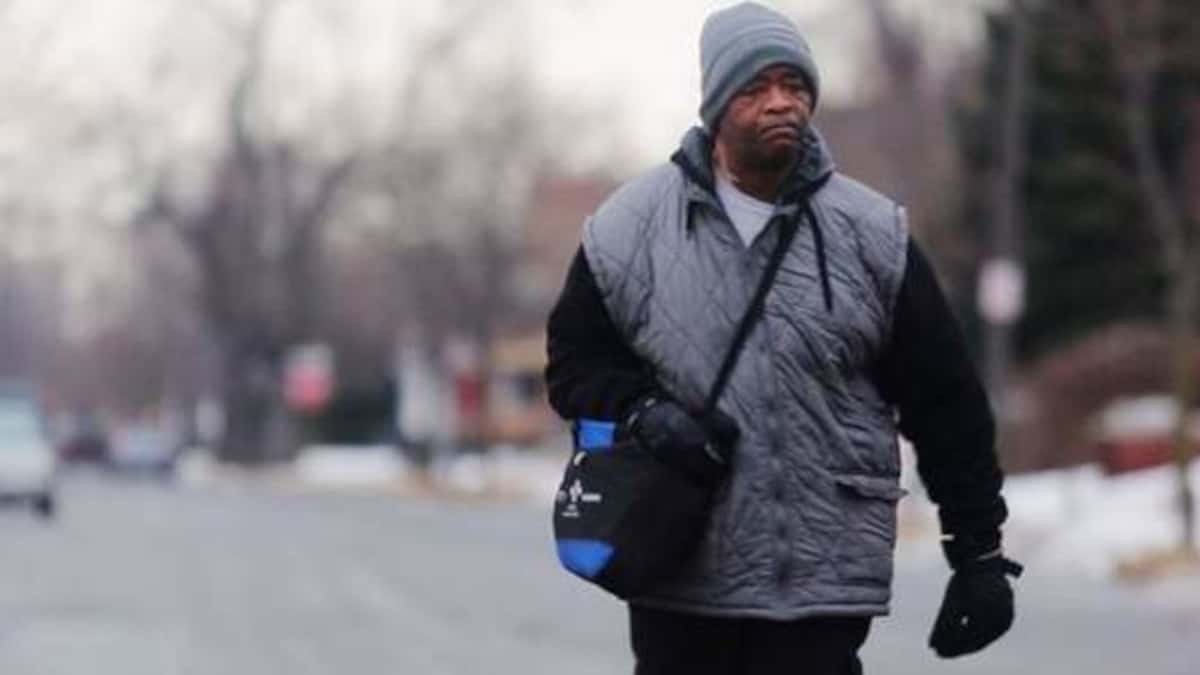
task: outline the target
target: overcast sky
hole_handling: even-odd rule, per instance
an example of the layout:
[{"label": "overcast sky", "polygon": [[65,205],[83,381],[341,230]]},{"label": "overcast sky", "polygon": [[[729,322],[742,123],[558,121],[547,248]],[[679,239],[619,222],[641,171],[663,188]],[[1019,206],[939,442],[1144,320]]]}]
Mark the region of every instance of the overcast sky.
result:
[{"label": "overcast sky", "polygon": [[[705,16],[713,9],[734,3],[724,0],[606,0],[602,2],[554,2],[547,0],[535,4],[547,7],[545,24],[533,31],[540,55],[539,67],[549,86],[559,93],[577,92],[597,106],[611,106],[636,141],[633,145],[645,159],[666,157],[685,129],[696,121],[700,85],[698,39]],[[860,78],[865,58],[870,58],[865,19],[854,0],[795,0],[773,3],[794,17],[809,40],[822,73],[824,101],[842,101],[864,92],[868,85]],[[981,26],[980,7],[985,3],[968,0],[899,0],[898,4],[919,16],[931,41],[947,51],[977,38]]]},{"label": "overcast sky", "polygon": [[[708,11],[732,3],[725,0],[507,0],[525,10],[502,16],[500,33],[524,51],[539,84],[554,96],[565,99],[614,124],[638,163],[666,157],[684,130],[695,121],[699,86],[698,32]],[[21,38],[15,47],[37,50],[48,41],[54,48],[37,59],[38,68],[70,97],[155,96],[146,76],[164,37],[173,44],[204,43],[204,62],[191,67],[220,69],[228,46],[190,5],[147,0],[16,0],[11,8]],[[366,88],[380,88],[405,40],[405,29],[416,30],[429,19],[434,0],[356,0],[353,5],[330,4],[324,9],[291,12],[292,30],[277,31],[288,59],[305,65],[313,84],[333,76],[318,36],[330,20],[353,13],[342,34],[353,34],[355,74]],[[870,54],[863,17],[855,0],[780,0],[774,5],[795,17],[812,44],[823,78],[824,101],[846,100],[867,88],[859,73]],[[931,42],[949,48],[971,41],[979,34],[979,8],[991,0],[896,0],[921,21]],[[244,0],[208,0],[233,7],[245,6]],[[304,8],[305,2],[284,0],[283,5]]]},{"label": "overcast sky", "polygon": [[[0,0],[0,86],[0,170],[6,169],[0,195],[21,194],[28,203],[54,211],[18,221],[38,224],[26,233],[7,221],[4,234],[12,252],[59,249],[69,254],[79,302],[88,305],[89,270],[113,270],[126,253],[104,227],[119,227],[141,203],[140,187],[129,180],[127,137],[137,137],[180,171],[205,169],[202,159],[218,149],[228,85],[241,56],[237,42],[203,6],[227,7],[234,24],[243,24],[251,0]],[[630,174],[666,159],[695,117],[699,96],[698,37],[705,15],[728,0],[496,0],[509,3],[488,19],[493,39],[474,56],[483,69],[511,54],[521,54],[549,100],[565,101],[588,116],[580,167]],[[437,7],[456,0],[279,0],[282,9],[269,37],[270,82],[256,94],[260,105],[270,109],[272,122],[286,128],[291,110],[306,135],[341,132],[320,109],[350,90],[366,126],[394,116],[398,75],[417,35],[438,18]],[[793,16],[812,45],[823,79],[823,103],[849,99],[869,87],[861,75],[870,50],[859,0],[779,0],[773,4]],[[1002,0],[894,0],[921,21],[930,42],[947,54],[979,37],[981,5]],[[81,128],[92,146],[106,146],[110,152],[75,153]]]}]

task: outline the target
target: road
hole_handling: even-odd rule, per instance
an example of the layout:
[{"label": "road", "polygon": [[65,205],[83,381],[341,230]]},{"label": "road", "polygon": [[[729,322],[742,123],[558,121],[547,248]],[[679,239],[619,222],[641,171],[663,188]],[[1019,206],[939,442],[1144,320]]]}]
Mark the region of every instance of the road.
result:
[{"label": "road", "polygon": [[[269,489],[170,487],[83,477],[65,484],[63,518],[45,526],[23,512],[0,512],[0,672],[5,675],[112,674],[129,675],[213,674],[404,673],[447,675],[567,673],[585,675],[631,672],[622,607],[558,571],[551,554],[547,514],[537,506],[340,494],[291,494]],[[923,645],[945,575],[929,557],[907,556],[900,565],[894,615],[877,623],[864,658],[868,673],[895,675],[923,673],[1008,674],[1053,673],[1195,675],[1200,668],[1200,607],[1077,579],[1027,577],[1021,581],[1020,621],[1008,638],[983,655],[949,663],[936,661]]]}]

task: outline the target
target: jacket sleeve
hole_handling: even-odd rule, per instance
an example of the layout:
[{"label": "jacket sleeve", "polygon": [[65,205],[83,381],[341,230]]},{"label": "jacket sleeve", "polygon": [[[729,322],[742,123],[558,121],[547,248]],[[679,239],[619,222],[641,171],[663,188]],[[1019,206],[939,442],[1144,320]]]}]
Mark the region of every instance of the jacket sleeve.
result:
[{"label": "jacket sleeve", "polygon": [[910,238],[906,256],[906,268],[895,306],[890,344],[880,358],[878,377],[879,389],[898,411],[900,433],[915,445],[918,472],[933,502],[938,505],[942,528],[945,533],[982,538],[981,546],[999,545],[999,526],[1008,514],[1001,492],[1003,477],[995,451],[995,423],[984,388],[969,356],[960,329],[927,258],[915,241]]},{"label": "jacket sleeve", "polygon": [[620,420],[633,402],[657,389],[653,373],[622,339],[609,315],[583,250],[579,248],[572,262],[563,289],[549,316],[547,331],[548,362],[545,371],[549,401],[553,409],[564,419],[589,418],[607,420]]}]

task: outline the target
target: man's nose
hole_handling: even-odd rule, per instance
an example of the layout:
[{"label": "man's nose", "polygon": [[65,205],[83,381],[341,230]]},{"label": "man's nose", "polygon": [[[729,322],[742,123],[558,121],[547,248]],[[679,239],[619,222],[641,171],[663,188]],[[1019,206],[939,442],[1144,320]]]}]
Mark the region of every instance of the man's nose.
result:
[{"label": "man's nose", "polygon": [[766,109],[771,112],[781,113],[793,111],[797,106],[796,100],[781,86],[774,85],[768,88]]}]

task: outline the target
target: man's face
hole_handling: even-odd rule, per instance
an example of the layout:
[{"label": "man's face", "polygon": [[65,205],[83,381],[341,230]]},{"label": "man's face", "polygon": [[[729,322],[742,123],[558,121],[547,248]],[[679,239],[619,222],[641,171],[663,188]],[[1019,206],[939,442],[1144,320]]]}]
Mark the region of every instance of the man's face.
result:
[{"label": "man's face", "polygon": [[732,98],[721,119],[717,132],[717,140],[732,151],[739,162],[752,168],[776,170],[786,167],[795,159],[812,115],[813,97],[805,80],[795,68],[783,64],[764,69]]}]

